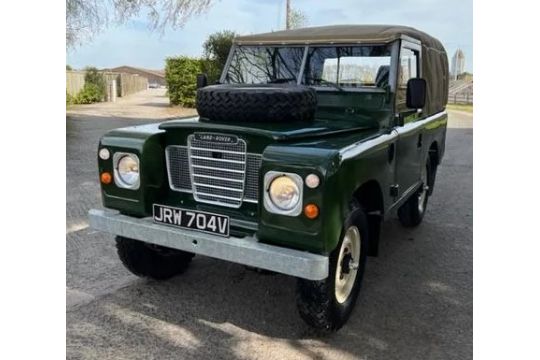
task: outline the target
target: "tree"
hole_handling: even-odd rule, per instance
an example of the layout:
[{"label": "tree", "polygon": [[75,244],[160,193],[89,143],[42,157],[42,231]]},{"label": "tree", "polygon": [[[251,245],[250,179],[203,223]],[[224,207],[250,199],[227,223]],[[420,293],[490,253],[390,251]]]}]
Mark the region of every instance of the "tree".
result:
[{"label": "tree", "polygon": [[167,27],[178,28],[182,27],[189,18],[206,12],[216,0],[106,0],[66,0],[66,47],[72,48],[92,39],[97,34],[103,30],[111,23],[122,23],[142,13],[147,14],[150,30],[163,32]]},{"label": "tree", "polygon": [[225,30],[211,34],[203,44],[204,62],[204,70],[207,74],[211,84],[219,80],[220,75],[225,65],[234,37],[238,35],[234,31]]},{"label": "tree", "polygon": [[289,27],[290,29],[294,29],[304,27],[308,25],[308,18],[306,14],[300,10],[298,9],[294,9],[294,8],[290,10],[289,17]]},{"label": "tree", "polygon": [[291,5],[291,0],[286,0],[286,30],[300,28],[306,26],[308,23],[308,19],[306,15],[301,10],[292,8]]}]

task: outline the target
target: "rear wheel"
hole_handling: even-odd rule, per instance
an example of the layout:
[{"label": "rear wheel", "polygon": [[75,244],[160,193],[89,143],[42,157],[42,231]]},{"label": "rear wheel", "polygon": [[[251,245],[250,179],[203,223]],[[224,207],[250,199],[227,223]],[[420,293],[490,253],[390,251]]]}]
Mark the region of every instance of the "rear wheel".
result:
[{"label": "rear wheel", "polygon": [[428,176],[431,170],[429,159],[421,174],[421,183],[420,187],[398,210],[398,216],[402,225],[406,227],[413,227],[417,226],[422,222],[426,209],[429,196],[429,187]]},{"label": "rear wheel", "polygon": [[309,325],[317,329],[325,331],[335,331],[342,327],[348,319],[355,305],[360,289],[365,267],[367,253],[368,225],[366,216],[361,208],[355,207],[345,222],[339,244],[330,256],[329,269],[329,275],[325,280],[317,281],[311,281],[303,279],[298,280],[296,297],[298,310],[303,320]]},{"label": "rear wheel", "polygon": [[194,255],[195,254],[191,253],[147,243],[133,239],[117,236],[116,241],[117,251],[120,259],[126,268],[136,275],[142,277],[146,277],[158,280],[162,280],[167,279],[184,272],[188,267]]}]

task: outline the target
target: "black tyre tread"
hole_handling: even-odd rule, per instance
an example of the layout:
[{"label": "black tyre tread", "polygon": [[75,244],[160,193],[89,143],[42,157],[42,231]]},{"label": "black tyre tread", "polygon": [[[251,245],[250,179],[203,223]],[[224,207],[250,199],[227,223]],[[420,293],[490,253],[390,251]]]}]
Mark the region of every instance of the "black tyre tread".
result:
[{"label": "black tyre tread", "polygon": [[418,200],[416,193],[410,197],[398,210],[398,217],[402,226],[407,227],[415,227],[419,225],[422,221],[422,217],[418,210]]},{"label": "black tyre tread", "polygon": [[211,121],[222,122],[276,122],[309,121],[313,120],[317,104],[317,99],[315,90],[309,87],[293,85],[223,85],[208,86],[197,90],[196,104],[197,110],[200,116]]},{"label": "black tyre tread", "polygon": [[[141,277],[146,277],[158,280],[164,280],[184,272],[188,267],[194,255],[194,254],[182,251],[160,247],[153,249],[143,242],[136,240],[117,236],[116,241],[117,253],[124,266],[135,275]],[[165,251],[167,255],[160,253],[159,249]]]},{"label": "black tyre tread", "polygon": [[[425,202],[424,206],[424,210],[421,214],[418,208],[418,192],[415,192],[398,210],[398,217],[401,224],[405,227],[415,227],[419,225],[422,221],[425,214],[426,209],[430,193],[428,191]],[[426,169],[428,176],[428,184],[431,168],[429,160],[426,165],[427,169]]]},{"label": "black tyre tread", "polygon": [[430,196],[433,194],[434,188],[437,172],[438,166],[435,164],[431,163],[430,167],[430,171],[428,174],[428,183],[429,187],[428,194]]},{"label": "black tyre tread", "polygon": [[326,281],[298,281],[296,295],[297,307],[301,317],[307,324],[316,329],[329,332],[339,329],[338,325],[333,316],[329,310],[331,307],[331,298],[328,294],[328,287]]},{"label": "black tyre tread", "polygon": [[316,329],[323,332],[331,332],[339,330],[349,318],[359,294],[365,269],[365,265],[367,257],[368,241],[369,238],[367,217],[364,211],[359,207],[358,203],[352,202],[353,211],[349,217],[344,223],[344,229],[348,228],[349,225],[355,223],[359,228],[362,233],[362,237],[360,266],[356,281],[357,282],[349,299],[343,304],[338,304],[335,299],[334,290],[334,281],[337,259],[343,236],[342,234],[338,245],[331,255],[329,265],[329,275],[325,280],[317,281],[311,281],[303,279],[298,279],[296,295],[297,308],[301,317],[307,324]]}]

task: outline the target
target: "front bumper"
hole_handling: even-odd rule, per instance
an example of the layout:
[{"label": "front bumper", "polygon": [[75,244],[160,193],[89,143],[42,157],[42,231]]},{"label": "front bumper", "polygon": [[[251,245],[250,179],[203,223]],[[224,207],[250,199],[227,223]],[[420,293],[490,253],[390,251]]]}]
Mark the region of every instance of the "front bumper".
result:
[{"label": "front bumper", "polygon": [[154,223],[151,218],[139,219],[123,215],[114,210],[91,209],[89,213],[89,221],[92,228],[113,234],[154,244],[207,256],[232,262],[268,270],[310,280],[322,280],[328,276],[328,257],[321,255],[260,243],[255,236],[241,238],[231,237],[227,238],[214,235],[171,227]]}]

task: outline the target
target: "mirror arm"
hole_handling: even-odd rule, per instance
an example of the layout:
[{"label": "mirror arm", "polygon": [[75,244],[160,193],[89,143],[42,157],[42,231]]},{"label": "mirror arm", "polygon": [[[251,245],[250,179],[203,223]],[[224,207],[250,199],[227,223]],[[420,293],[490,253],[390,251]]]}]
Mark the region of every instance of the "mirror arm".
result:
[{"label": "mirror arm", "polygon": [[396,125],[399,126],[403,126],[404,124],[404,120],[405,116],[401,113],[397,113],[396,115],[395,113]]}]

